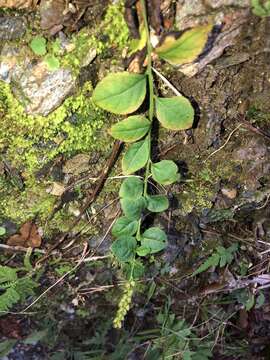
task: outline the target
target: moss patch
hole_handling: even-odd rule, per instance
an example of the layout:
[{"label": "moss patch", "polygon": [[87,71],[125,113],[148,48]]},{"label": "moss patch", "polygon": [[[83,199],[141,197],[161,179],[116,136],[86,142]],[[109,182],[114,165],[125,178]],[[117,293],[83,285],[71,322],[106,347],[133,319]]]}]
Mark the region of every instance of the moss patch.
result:
[{"label": "moss patch", "polygon": [[106,151],[111,143],[110,138],[102,135],[107,131],[103,126],[105,122],[109,123],[106,113],[95,106],[91,100],[91,84],[87,83],[79,93],[69,98],[56,110],[47,117],[37,116],[30,116],[25,113],[22,107],[13,96],[8,85],[0,82],[0,108],[2,128],[0,136],[0,151],[4,160],[23,178],[24,188],[22,189],[14,183],[14,177],[2,173],[1,177],[0,206],[0,218],[8,218],[20,223],[38,214],[41,220],[45,220],[52,211],[55,201],[55,197],[47,194],[46,190],[49,180],[40,182],[35,177],[36,172],[51,160],[61,154],[67,157],[80,152]]}]

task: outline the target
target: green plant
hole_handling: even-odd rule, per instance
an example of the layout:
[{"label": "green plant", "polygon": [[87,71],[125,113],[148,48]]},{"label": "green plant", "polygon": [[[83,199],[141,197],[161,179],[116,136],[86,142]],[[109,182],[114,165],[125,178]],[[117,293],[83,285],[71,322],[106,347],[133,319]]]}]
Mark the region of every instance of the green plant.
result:
[{"label": "green plant", "polygon": [[20,301],[24,301],[28,296],[34,294],[34,290],[39,284],[35,281],[27,274],[21,277],[18,276],[19,269],[13,268],[6,266],[0,266],[0,314],[7,311],[14,305]]},{"label": "green plant", "polygon": [[206,341],[202,341],[196,337],[195,333],[192,332],[192,328],[182,319],[178,319],[170,310],[170,300],[166,304],[164,309],[158,314],[157,319],[158,326],[152,333],[151,330],[141,333],[141,336],[145,334],[147,339],[152,339],[152,343],[145,355],[146,360],[180,359],[187,360],[209,360],[212,356],[212,350],[211,352],[212,343]]},{"label": "green plant", "polygon": [[35,36],[30,43],[30,46],[32,50],[35,54],[39,56],[43,56],[46,55],[44,59],[45,62],[48,68],[48,70],[53,71],[57,70],[60,66],[60,62],[56,56],[59,53],[60,49],[60,45],[59,40],[54,41],[52,44],[51,49],[51,53],[47,54],[47,40],[42,36]]},{"label": "green plant", "polygon": [[217,247],[215,252],[203,263],[198,267],[192,275],[193,276],[194,276],[207,270],[211,267],[215,267],[219,265],[220,267],[224,267],[227,264],[231,264],[232,260],[233,262],[235,252],[238,250],[238,244],[236,243],[227,248],[222,247],[224,246],[219,246]]},{"label": "green plant", "polygon": [[[180,176],[177,165],[171,160],[164,160],[154,163],[151,158],[151,148],[152,126],[155,117],[167,130],[183,130],[191,127],[194,119],[194,110],[189,100],[182,95],[168,98],[162,98],[155,94],[152,67],[152,59],[151,55],[153,50],[150,38],[145,1],[141,0],[141,4],[143,16],[143,26],[146,32],[147,68],[145,74],[137,74],[125,72],[110,74],[99,83],[93,93],[93,100],[95,104],[108,111],[120,115],[127,115],[136,112],[145,100],[147,93],[149,106],[147,116],[143,114],[130,116],[111,127],[110,133],[113,137],[124,142],[130,143],[122,159],[122,172],[127,177],[122,184],[120,190],[120,203],[124,215],[117,220],[113,227],[112,232],[116,239],[112,246],[112,252],[119,263],[130,268],[129,275],[114,323],[115,327],[119,328],[129,308],[134,287],[134,272],[137,256],[142,257],[156,253],[164,249],[167,243],[167,234],[157,226],[142,230],[144,212],[151,212],[155,213],[163,211],[170,207],[166,195],[152,195],[149,190],[149,178],[162,186],[172,184],[180,180]],[[155,49],[156,54],[173,64],[179,64],[196,59],[204,48],[211,25],[206,25],[187,31],[179,39],[167,37],[162,45]],[[132,175],[140,169],[145,169],[143,178]]]},{"label": "green plant", "polygon": [[251,0],[252,10],[252,12],[256,15],[261,17],[265,17],[270,16],[270,1],[268,0]]}]

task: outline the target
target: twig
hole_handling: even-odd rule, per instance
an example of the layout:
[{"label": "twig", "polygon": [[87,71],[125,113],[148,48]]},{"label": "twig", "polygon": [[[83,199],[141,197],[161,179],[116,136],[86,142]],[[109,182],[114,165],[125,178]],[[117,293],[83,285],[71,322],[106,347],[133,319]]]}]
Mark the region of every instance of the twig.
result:
[{"label": "twig", "polygon": [[[0,248],[10,251],[27,252],[29,248],[27,248],[20,246],[12,246],[4,244],[0,244]],[[46,252],[46,250],[35,248],[31,248],[32,250],[32,252],[40,253],[41,254],[45,254]],[[57,251],[53,251],[52,254],[59,254],[59,252]]]},{"label": "twig", "polygon": [[153,67],[152,68],[152,69],[161,79],[174,93],[177,96],[182,96],[182,94],[171,84],[167,78],[163,76],[160,72]]},{"label": "twig", "polygon": [[241,122],[229,135],[227,139],[223,145],[209,155],[203,162],[205,162],[211,157],[221,150],[227,145],[231,138],[234,133],[242,126],[244,125]]},{"label": "twig", "polygon": [[90,205],[94,202],[101,191],[108,176],[119,155],[123,143],[119,141],[115,141],[110,157],[107,162],[107,163],[99,177],[98,182],[93,192],[88,196],[84,205],[81,210],[79,215],[64,234],[60,238],[47,252],[36,264],[40,264],[49,257],[53,250],[55,250],[59,245],[63,243],[70,233],[79,222],[81,219],[84,213]]}]

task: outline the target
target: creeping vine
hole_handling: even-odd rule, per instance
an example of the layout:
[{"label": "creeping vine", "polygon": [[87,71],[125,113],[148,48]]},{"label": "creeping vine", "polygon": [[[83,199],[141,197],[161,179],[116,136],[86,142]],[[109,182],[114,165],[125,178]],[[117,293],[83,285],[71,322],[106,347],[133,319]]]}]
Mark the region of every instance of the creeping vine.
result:
[{"label": "creeping vine", "polygon": [[[203,50],[206,43],[211,26],[205,25],[187,31],[179,37],[169,35],[154,49],[151,42],[146,5],[144,0],[140,0],[142,12],[142,21],[140,28],[145,37],[145,44],[147,51],[147,67],[144,74],[121,72],[107,75],[96,87],[93,94],[93,101],[102,108],[110,112],[120,115],[132,114],[139,109],[147,96],[148,104],[148,111],[144,114],[131,115],[112,126],[110,132],[113,137],[129,144],[122,158],[122,170],[126,178],[121,185],[119,194],[123,216],[117,219],[112,229],[112,233],[115,238],[111,248],[113,255],[122,266],[128,275],[124,290],[114,322],[115,328],[120,328],[126,314],[130,307],[132,297],[136,284],[136,280],[144,266],[138,259],[161,251],[167,246],[167,235],[160,227],[151,227],[143,230],[143,212],[156,213],[164,211],[170,206],[166,194],[150,194],[149,187],[149,180],[153,181],[162,186],[172,184],[180,180],[180,176],[177,165],[172,160],[164,160],[157,162],[152,162],[151,153],[152,126],[154,119],[158,120],[162,126],[169,130],[184,130],[192,127],[194,116],[194,110],[188,99],[181,95],[168,98],[159,97],[155,92],[152,68],[152,53],[154,52],[162,59],[174,65],[194,61]],[[133,174],[144,168],[144,178]]]}]

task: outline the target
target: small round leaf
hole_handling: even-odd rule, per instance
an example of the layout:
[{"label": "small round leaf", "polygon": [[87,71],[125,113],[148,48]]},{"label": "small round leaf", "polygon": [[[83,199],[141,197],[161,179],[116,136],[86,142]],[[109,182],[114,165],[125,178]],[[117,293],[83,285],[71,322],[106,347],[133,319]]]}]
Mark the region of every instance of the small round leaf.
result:
[{"label": "small round leaf", "polygon": [[167,210],[169,206],[169,202],[167,197],[162,195],[154,195],[152,196],[148,196],[147,199],[147,209],[152,212],[161,212]]},{"label": "small round leaf", "polygon": [[146,165],[146,164],[148,160],[150,151],[149,147],[148,136],[147,138],[143,140],[130,145],[128,149],[124,155],[122,161],[122,166],[123,172],[125,175],[129,175],[137,171]]},{"label": "small round leaf", "polygon": [[150,127],[150,123],[148,119],[146,117],[138,115],[134,115],[136,116],[131,116],[124,120],[117,123],[117,124],[113,125],[110,131],[111,135],[116,139],[118,139],[127,142],[133,142],[138,140],[144,136],[145,136],[147,132],[148,132]]},{"label": "small round leaf", "polygon": [[172,130],[182,130],[186,129],[191,128],[193,123],[194,117],[194,110],[189,100],[183,96],[177,96],[169,98],[162,98],[156,97],[156,115],[161,124],[166,128]]},{"label": "small round leaf", "polygon": [[54,71],[59,69],[60,65],[60,63],[58,59],[53,55],[48,55],[45,57],[45,61],[49,71]]},{"label": "small round leaf", "polygon": [[121,185],[120,189],[119,194],[121,198],[125,198],[133,200],[139,199],[142,196],[143,192],[143,182],[140,178],[133,176],[125,179]]},{"label": "small round leaf", "polygon": [[41,56],[45,55],[47,51],[46,48],[46,39],[44,37],[40,36],[35,36],[30,43],[30,46],[33,52],[37,55]]},{"label": "small round leaf", "polygon": [[103,79],[96,87],[93,93],[93,97],[92,98],[95,104],[104,109],[113,113],[118,114],[128,114],[133,112],[139,108],[143,101],[145,97],[146,91],[146,75],[127,73],[129,72],[122,72],[118,73],[110,74]]},{"label": "small round leaf", "polygon": [[112,228],[112,232],[113,236],[117,237],[133,235],[135,234],[138,228],[138,221],[134,220],[131,220],[125,217],[120,217],[115,223]]},{"label": "small round leaf", "polygon": [[154,180],[163,185],[168,185],[173,183],[179,180],[180,176],[178,172],[178,168],[176,164],[173,161],[169,160],[163,160],[157,163],[153,163],[151,167],[152,176]]},{"label": "small round leaf", "polygon": [[137,243],[136,239],[134,237],[130,236],[123,236],[125,237],[121,237],[114,241],[111,247],[112,252],[119,262],[124,262],[128,261],[134,256]]},{"label": "small round leaf", "polygon": [[150,248],[150,254],[158,252],[162,250],[166,247],[167,243],[167,237],[165,232],[159,228],[155,227],[154,227],[147,229],[143,234],[141,240],[141,246],[145,248]]},{"label": "small round leaf", "polygon": [[2,236],[6,234],[6,230],[5,227],[0,226],[0,236]]}]

